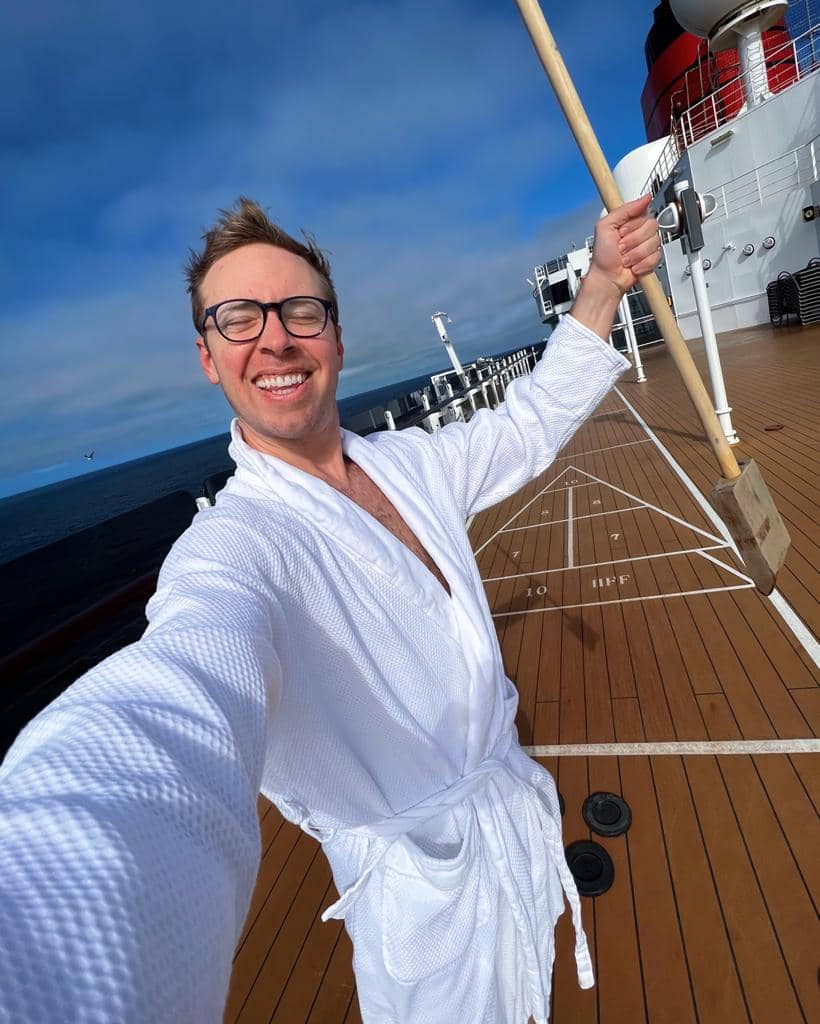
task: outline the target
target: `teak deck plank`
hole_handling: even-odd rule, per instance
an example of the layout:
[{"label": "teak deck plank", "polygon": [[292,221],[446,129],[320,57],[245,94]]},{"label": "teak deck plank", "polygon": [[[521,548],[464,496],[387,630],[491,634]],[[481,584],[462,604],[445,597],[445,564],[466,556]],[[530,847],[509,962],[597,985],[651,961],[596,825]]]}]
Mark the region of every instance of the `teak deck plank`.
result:
[{"label": "teak deck plank", "polygon": [[[712,873],[721,898],[721,905],[749,1013],[753,1020],[775,1020],[798,1024],[800,1012],[790,981],[784,969],[782,957],[766,906],[759,889],[753,868],[730,801],[713,757],[684,758],[684,765]],[[765,962],[767,971],[760,970]]]},{"label": "teak deck plank", "polygon": [[271,1024],[290,1024],[294,1021],[306,1021],[315,1003],[319,987],[330,962],[340,932],[343,926],[341,922],[322,923],[320,913],[339,897],[331,881],[327,888],[312,922],[311,927],[288,978],[281,997],[271,1018]]},{"label": "teak deck plank", "polygon": [[745,1002],[719,896],[680,759],[665,756],[654,761],[652,770],[667,848],[667,854],[684,940],[698,1019],[704,1024],[747,1020]]},{"label": "teak deck plank", "polygon": [[[645,1019],[645,996],[633,893],[630,850],[626,836],[607,839],[591,836],[605,847],[612,860],[616,879],[620,882],[593,902],[595,914],[598,1005],[601,1024],[626,1020],[638,1022]],[[623,789],[617,758],[603,757],[589,759],[589,791],[621,793]]]},{"label": "teak deck plank", "polygon": [[[734,810],[761,895],[772,924],[778,946],[771,953],[783,957],[793,992],[784,989],[783,999],[779,1003],[780,1013],[794,1001],[797,1021],[801,1011],[796,1005],[797,996],[809,1019],[820,1019],[820,1004],[816,981],[818,941],[820,937],[815,910],[795,858],[769,802],[768,794],[749,758],[719,758],[719,767],[727,794],[727,804]],[[814,856],[803,863],[808,872],[815,866],[817,847]],[[702,800],[701,805],[712,809],[714,805]],[[772,987],[769,979],[765,981],[768,993]]]},{"label": "teak deck plank", "polygon": [[293,909],[296,894],[299,890],[317,853],[318,845],[314,840],[302,833],[298,837],[290,855],[272,887],[269,891],[262,890],[254,894],[254,900],[258,899],[258,903],[252,902],[250,913],[254,918],[253,926],[235,955],[226,1011],[231,1020],[238,1020],[245,1004],[255,988],[263,987],[266,980],[260,973],[264,965],[271,945]]},{"label": "teak deck plank", "polygon": [[[626,837],[631,867],[632,894],[638,926],[639,950],[643,972],[646,1018],[650,1023],[671,1024],[694,1019],[692,990],[678,909],[670,879],[667,853],[655,793],[649,758],[620,758],[621,793],[634,811],[633,825]],[[606,960],[606,949],[598,948],[599,960]]]},{"label": "teak deck plank", "polygon": [[[578,985],[574,951],[574,931],[568,907],[559,919],[556,931],[556,967],[553,981],[552,1000],[553,1005],[551,1021],[599,1023],[597,987],[583,990]],[[589,839],[589,830],[582,818],[581,809],[584,800],[590,793],[586,759],[567,758],[559,761],[557,783],[565,801],[566,810],[563,822],[565,845],[577,839]],[[582,902],[582,918],[590,950],[594,959],[596,946],[596,934],[593,902],[585,898]]]},{"label": "teak deck plank", "polygon": [[814,807],[793,766],[787,757],[772,756],[752,758],[773,811],[777,818],[804,884],[815,907],[820,907],[820,879],[816,870],[817,857],[820,850],[820,827]]},{"label": "teak deck plank", "polygon": [[[816,738],[820,724],[820,675],[807,651],[769,601],[741,584],[742,567],[727,546],[708,552],[727,568],[687,550],[721,545],[713,525],[616,392],[611,394],[540,479],[475,518],[469,530],[483,579],[510,577],[486,583],[506,669],[519,689],[518,730],[523,744]],[[557,925],[551,1024],[769,1024],[820,1020],[816,978],[820,772],[816,754],[796,753],[758,755],[537,757],[554,776],[565,802],[564,839],[596,838],[614,858],[615,884],[601,898],[582,900],[583,917],[596,971],[596,987],[583,992],[577,985],[573,933],[568,908]],[[318,846],[259,798],[263,856],[250,910],[236,952],[225,1024],[360,1024],[350,940],[341,922],[321,923],[320,912],[337,896]],[[800,619],[816,630],[820,532],[816,526],[818,405],[820,377],[815,354],[820,330],[751,331],[721,338],[725,376],[743,452],[756,458],[794,539],[777,587]],[[648,382],[639,386],[627,377],[618,387],[702,493],[708,494],[719,474],[662,345],[644,352]],[[616,838],[592,836],[581,814],[582,802],[595,789],[620,793],[632,808],[633,826]],[[613,486],[669,514],[638,508]],[[701,368],[704,358],[697,342],[690,346]],[[762,429],[776,421],[786,424],[781,432]]]},{"label": "teak deck plank", "polygon": [[335,926],[338,934],[334,949],[314,1003],[307,1018],[307,1024],[336,1024],[344,1019],[353,1001],[355,985],[352,969],[352,945],[342,923],[328,922],[325,927]]},{"label": "teak deck plank", "polygon": [[290,910],[269,947],[259,969],[264,978],[264,984],[255,984],[236,1020],[242,1024],[257,1021],[265,1012],[269,1015],[280,999],[300,952],[306,944],[306,940],[330,884],[330,870],[325,857],[318,853],[313,859],[301,885],[295,893]]}]

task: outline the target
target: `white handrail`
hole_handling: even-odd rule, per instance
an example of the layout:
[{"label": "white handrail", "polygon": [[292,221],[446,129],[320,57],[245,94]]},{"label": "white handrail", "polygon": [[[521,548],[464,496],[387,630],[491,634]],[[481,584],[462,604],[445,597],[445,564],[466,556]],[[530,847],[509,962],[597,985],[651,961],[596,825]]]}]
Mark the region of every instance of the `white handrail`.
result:
[{"label": "white handrail", "polygon": [[761,205],[785,191],[810,184],[818,180],[817,144],[820,139],[820,134],[809,142],[761,164],[746,173],[719,185],[704,187],[704,192],[720,193],[721,200],[709,222],[717,221],[753,206]]},{"label": "white handrail", "polygon": [[[820,33],[820,22],[766,55],[764,59],[749,67],[747,71],[724,83],[671,119],[669,141],[661,153],[645,183],[641,195],[651,191],[653,181],[664,182],[680,156],[680,144],[685,149],[722,125],[732,120],[744,108],[737,103],[745,94],[743,82],[745,78],[759,72],[761,63],[768,76],[769,88],[774,93],[779,93],[816,71],[820,65],[820,58],[815,47],[815,39]],[[771,65],[791,50],[792,61],[786,64],[790,77],[784,82],[778,68]],[[802,60],[798,50],[798,44],[808,44]],[[733,110],[731,114],[726,112],[727,107]],[[719,100],[724,112],[720,111]]]}]

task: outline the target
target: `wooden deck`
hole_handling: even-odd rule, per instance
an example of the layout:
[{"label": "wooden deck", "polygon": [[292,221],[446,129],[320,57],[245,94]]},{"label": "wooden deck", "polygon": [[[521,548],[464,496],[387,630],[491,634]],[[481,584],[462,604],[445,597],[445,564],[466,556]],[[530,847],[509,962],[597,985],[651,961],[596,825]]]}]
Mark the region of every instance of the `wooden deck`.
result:
[{"label": "wooden deck", "polygon": [[[720,348],[741,451],[756,458],[792,535],[792,549],[777,582],[784,606],[761,596],[750,586],[724,538],[663,452],[660,443],[699,491],[708,494],[718,475],[664,348],[644,352],[647,383],[622,382],[546,473],[513,498],[476,518],[471,531],[509,674],[520,690],[519,737],[554,775],[565,800],[564,839],[594,838],[608,849],[615,866],[615,884],[604,896],[581,900],[598,979],[594,990],[577,988],[568,915],[559,922],[552,1024],[730,1024],[819,1021],[817,929],[820,774],[815,754],[710,752],[629,754],[625,745],[604,757],[584,745],[742,740],[787,741],[816,737],[820,723],[820,678],[800,633],[818,630],[818,397],[820,393],[820,330],[756,330],[725,335]],[[260,797],[264,853],[253,902],[236,954],[225,1022],[338,1024],[360,1022],[351,967],[351,946],[340,922],[320,923],[320,912],[337,897],[318,844],[286,822]],[[632,828],[614,840],[591,835],[581,816],[582,800],[596,789],[620,793],[632,808]]]}]

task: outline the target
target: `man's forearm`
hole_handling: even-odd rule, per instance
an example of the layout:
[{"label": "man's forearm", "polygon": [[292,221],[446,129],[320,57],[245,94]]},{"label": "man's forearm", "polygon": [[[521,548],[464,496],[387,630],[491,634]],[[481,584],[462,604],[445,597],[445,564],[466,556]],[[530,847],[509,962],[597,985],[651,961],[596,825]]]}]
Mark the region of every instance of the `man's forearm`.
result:
[{"label": "man's forearm", "polygon": [[593,267],[582,281],[580,289],[571,310],[572,316],[580,323],[587,327],[604,340],[607,340],[612,328],[619,303],[623,293],[611,280],[597,273]]}]

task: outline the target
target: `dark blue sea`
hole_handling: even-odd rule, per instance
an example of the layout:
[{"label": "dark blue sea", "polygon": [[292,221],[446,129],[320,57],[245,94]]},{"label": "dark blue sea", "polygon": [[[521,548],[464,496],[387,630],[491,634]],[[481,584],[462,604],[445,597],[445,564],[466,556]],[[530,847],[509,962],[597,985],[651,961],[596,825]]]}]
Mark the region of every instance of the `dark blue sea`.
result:
[{"label": "dark blue sea", "polygon": [[[229,434],[217,436],[0,500],[0,565],[7,562],[178,491],[187,491],[194,497],[203,493],[203,481],[210,476],[233,467],[227,452]],[[341,423],[358,413],[388,402],[391,398],[410,393],[429,383],[429,374],[339,400]],[[139,546],[141,537],[149,538],[161,525],[156,518],[164,515],[163,506],[158,505],[138,521],[129,524],[135,546]]]}]

